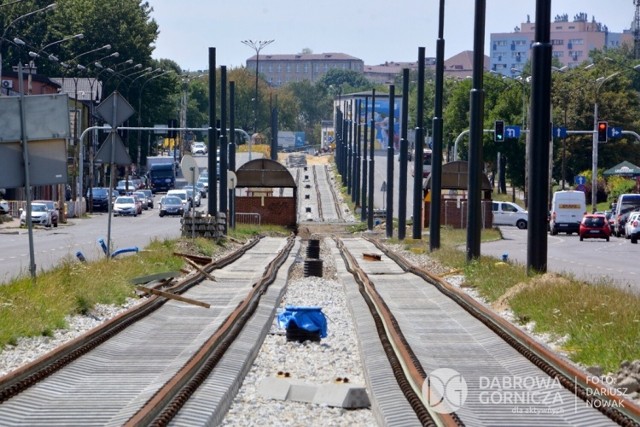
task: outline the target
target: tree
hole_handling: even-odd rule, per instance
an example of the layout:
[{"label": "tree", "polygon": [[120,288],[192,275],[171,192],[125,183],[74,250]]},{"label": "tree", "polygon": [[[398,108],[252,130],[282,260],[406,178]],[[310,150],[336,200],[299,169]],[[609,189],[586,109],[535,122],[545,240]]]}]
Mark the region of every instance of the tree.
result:
[{"label": "tree", "polygon": [[371,82],[364,77],[363,74],[353,70],[346,70],[334,68],[327,71],[318,82],[317,84],[328,88],[332,87],[337,88],[341,88],[343,93],[366,90],[373,88],[374,86]]}]

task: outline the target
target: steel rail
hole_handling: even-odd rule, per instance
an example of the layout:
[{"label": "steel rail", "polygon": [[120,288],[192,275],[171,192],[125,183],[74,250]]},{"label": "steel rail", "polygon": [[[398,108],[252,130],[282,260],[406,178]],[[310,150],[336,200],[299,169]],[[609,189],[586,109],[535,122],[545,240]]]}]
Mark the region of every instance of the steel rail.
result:
[{"label": "steel rail", "polygon": [[339,238],[333,237],[344,260],[348,270],[354,277],[359,287],[360,292],[372,315],[384,350],[388,358],[399,386],[422,425],[429,426],[463,426],[464,424],[455,413],[447,414],[439,414],[431,410],[424,400],[422,394],[423,387],[426,379],[427,375],[401,331],[398,324],[390,310],[364,271],[360,267],[354,257]]},{"label": "steel rail", "polygon": [[[331,191],[333,198],[338,218],[340,221],[344,221],[344,217],[341,209],[341,205],[338,198],[336,190],[334,185],[332,185],[329,181],[329,187]],[[327,165],[324,165],[325,172],[325,176],[329,177],[330,176],[329,172],[328,167]]]},{"label": "steel rail", "polygon": [[261,279],[252,285],[252,289],[245,299],[241,301],[234,311],[228,315],[223,323],[184,366],[141,407],[124,425],[129,426],[166,426],[171,421],[196,390],[207,378],[245,326],[258,307],[261,298],[270,284],[274,282],[278,271],[287,258],[295,242],[293,234],[285,246],[266,267]]},{"label": "steel rail", "polygon": [[316,171],[315,165],[312,165],[313,174],[316,193],[317,204],[318,216],[320,221],[323,222],[324,220],[321,199],[321,195],[320,190],[318,184],[317,172]]},{"label": "steel rail", "polygon": [[[453,300],[469,313],[488,327],[521,354],[552,378],[557,378],[564,388],[597,409],[611,420],[622,426],[629,427],[640,425],[640,407],[603,384],[594,384],[589,387],[587,376],[584,372],[569,364],[550,350],[500,316],[480,304],[470,296],[456,288],[440,277],[416,266],[397,253],[389,249],[377,239],[364,237],[405,270],[422,278],[427,282],[432,284],[445,295]],[[614,401],[613,405],[607,401]]]},{"label": "steel rail", "polygon": [[[169,299],[154,294],[146,301],[122,313],[99,326],[68,342],[28,364],[11,372],[0,379],[0,402],[10,399],[33,385],[58,371],[81,356],[87,353],[136,322],[149,315],[164,305]],[[204,266],[203,270],[208,272],[228,265],[235,261],[259,242],[260,237],[252,240],[237,250],[223,257]],[[165,289],[165,291],[181,294],[199,283],[205,278],[204,274],[199,273],[185,277],[173,286]]]}]

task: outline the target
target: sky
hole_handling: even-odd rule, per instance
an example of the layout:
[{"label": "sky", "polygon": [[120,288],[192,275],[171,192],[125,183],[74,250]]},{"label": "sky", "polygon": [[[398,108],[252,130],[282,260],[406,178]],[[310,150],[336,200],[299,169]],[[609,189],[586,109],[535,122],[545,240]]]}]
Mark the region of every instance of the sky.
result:
[{"label": "sky", "polygon": [[[260,54],[296,54],[307,48],[316,54],[334,52],[347,54],[363,60],[365,65],[378,65],[387,61],[412,62],[417,60],[419,47],[425,47],[426,57],[435,57],[438,34],[440,0],[350,1],[327,0],[321,1],[297,0],[231,0],[219,1],[197,0],[148,0],[153,10],[151,17],[158,23],[160,32],[152,56],[156,59],[172,59],[185,71],[208,70],[208,52],[210,47],[216,48],[216,66],[226,65],[228,69],[244,66],[255,51],[241,43],[242,40],[275,41],[262,50]],[[551,18],[561,14],[568,14],[570,22],[577,13],[586,13],[590,22],[593,16],[613,33],[629,29],[635,13],[634,0],[562,0],[552,2]],[[475,0],[445,0],[445,10],[443,37],[445,41],[445,59],[465,50],[473,50]],[[529,18],[534,23],[536,12],[536,0],[486,0],[484,48],[487,55],[491,33],[511,32]]]}]

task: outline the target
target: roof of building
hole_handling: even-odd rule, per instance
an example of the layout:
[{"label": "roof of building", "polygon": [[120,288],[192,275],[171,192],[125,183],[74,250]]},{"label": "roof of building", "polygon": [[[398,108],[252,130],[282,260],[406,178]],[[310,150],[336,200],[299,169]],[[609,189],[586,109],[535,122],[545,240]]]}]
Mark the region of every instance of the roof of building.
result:
[{"label": "roof of building", "polygon": [[74,99],[77,92],[77,100],[82,101],[87,101],[100,99],[102,88],[101,82],[94,78],[52,77],[51,80],[61,86],[61,92],[69,94],[69,97]]},{"label": "roof of building", "polygon": [[[329,60],[349,60],[362,61],[361,59],[342,53],[332,53],[310,54],[304,54],[266,54],[260,55],[260,59],[267,60],[306,60],[310,61]],[[256,61],[256,55],[254,55],[246,60],[248,61]]]}]

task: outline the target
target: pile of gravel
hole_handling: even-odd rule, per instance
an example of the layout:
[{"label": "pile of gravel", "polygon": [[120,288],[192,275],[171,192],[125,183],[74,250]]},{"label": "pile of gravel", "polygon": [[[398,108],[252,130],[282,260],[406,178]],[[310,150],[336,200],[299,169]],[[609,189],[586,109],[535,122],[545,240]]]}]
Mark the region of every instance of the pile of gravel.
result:
[{"label": "pile of gravel", "polygon": [[[260,425],[377,425],[371,409],[352,410],[298,402],[266,399],[258,393],[258,386],[265,378],[277,376],[278,372],[287,372],[290,378],[317,385],[333,383],[339,378],[347,378],[350,384],[365,386],[365,382],[357,338],[348,308],[342,283],[336,281],[335,261],[330,254],[326,241],[321,241],[320,257],[323,261],[323,277],[304,277],[302,263],[297,263],[293,268],[281,306],[281,310],[288,306],[320,306],[328,322],[327,337],[318,342],[306,342],[287,341],[285,331],[278,327],[276,320],[271,328],[223,423],[226,426],[256,425],[258,419]],[[301,252],[305,253],[306,245],[302,245]]]}]

